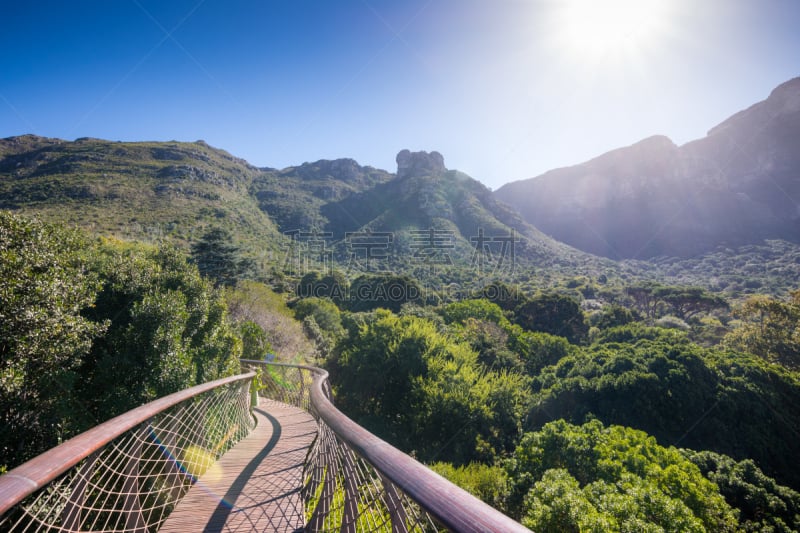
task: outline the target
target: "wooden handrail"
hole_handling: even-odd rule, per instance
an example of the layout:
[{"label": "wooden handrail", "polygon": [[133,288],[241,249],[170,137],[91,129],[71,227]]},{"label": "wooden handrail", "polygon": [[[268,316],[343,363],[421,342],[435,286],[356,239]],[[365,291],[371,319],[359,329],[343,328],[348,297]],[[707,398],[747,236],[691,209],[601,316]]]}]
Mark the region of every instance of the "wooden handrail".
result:
[{"label": "wooden handrail", "polygon": [[243,360],[243,362],[305,369],[313,373],[314,378],[311,390],[311,404],[317,414],[334,432],[346,444],[444,526],[453,531],[482,533],[495,532],[531,532],[527,528],[439,475],[406,454],[361,427],[336,408],[326,395],[323,387],[328,378],[328,371],[308,366]]},{"label": "wooden handrail", "polygon": [[192,387],[158,399],[109,420],[81,434],[13,469],[0,477],[0,516],[26,497],[52,481],[87,457],[127,431],[180,403],[216,388],[255,377],[255,371],[225,378]]}]

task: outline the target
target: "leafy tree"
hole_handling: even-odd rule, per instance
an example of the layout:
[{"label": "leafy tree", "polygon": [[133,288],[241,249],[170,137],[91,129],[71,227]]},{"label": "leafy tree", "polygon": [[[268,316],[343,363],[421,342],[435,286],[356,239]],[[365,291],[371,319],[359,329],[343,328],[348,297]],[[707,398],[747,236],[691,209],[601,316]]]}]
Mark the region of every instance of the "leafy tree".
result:
[{"label": "leafy tree", "polygon": [[390,310],[396,313],[400,311],[403,305],[407,303],[423,303],[423,290],[417,281],[405,275],[385,274],[377,275],[362,275],[355,279],[352,284],[350,294],[350,310],[356,312],[368,311],[381,308]]},{"label": "leafy tree", "polygon": [[571,342],[576,343],[586,337],[588,330],[583,313],[578,303],[570,297],[555,293],[540,293],[522,304],[515,309],[515,322],[525,329],[533,331],[539,331],[567,338]]},{"label": "leafy tree", "polygon": [[414,452],[424,460],[444,460],[461,465],[477,459],[489,460],[511,446],[521,427],[521,419],[527,400],[527,385],[523,377],[515,373],[486,371],[478,362],[476,353],[466,344],[457,342],[437,329],[432,322],[413,316],[397,316],[386,310],[379,310],[371,315],[360,315],[348,321],[349,336],[341,341],[330,364],[331,377],[337,388],[337,402],[349,415],[405,450]]},{"label": "leafy tree", "polygon": [[625,291],[628,296],[632,298],[636,309],[652,321],[662,314],[671,312],[678,317],[684,320],[688,320],[700,312],[708,313],[717,309],[725,309],[729,306],[726,301],[719,296],[715,295],[700,287],[677,287],[665,286],[651,282],[647,282],[627,287]]},{"label": "leafy tree", "polygon": [[574,352],[576,347],[572,345],[565,338],[546,333],[525,331],[516,325],[509,329],[509,348],[518,355],[524,366],[526,375],[535,376],[546,366],[555,364],[564,357]]},{"label": "leafy tree", "polygon": [[561,418],[578,424],[591,415],[607,423],[620,424],[645,430],[660,440],[698,449],[708,449],[740,458],[751,457],[769,475],[792,487],[800,486],[800,471],[792,458],[800,454],[800,441],[796,437],[796,427],[800,426],[800,380],[794,375],[752,356],[699,347],[669,329],[654,338],[629,338],[638,330],[649,336],[653,329],[633,324],[608,331],[620,339],[627,330],[629,341],[598,343],[565,356],[554,365],[546,367],[533,379],[534,394],[528,427],[534,428],[549,421]]},{"label": "leafy tree", "polygon": [[518,287],[509,285],[502,282],[492,282],[482,289],[479,296],[484,299],[496,304],[505,311],[512,311],[526,301],[527,299]]},{"label": "leafy tree", "polygon": [[637,316],[628,308],[618,305],[605,305],[600,312],[592,318],[592,325],[602,330],[625,325],[637,320]]},{"label": "leafy tree", "polygon": [[656,290],[654,296],[671,308],[673,313],[678,317],[684,320],[688,320],[700,312],[708,313],[716,309],[727,309],[729,304],[721,297],[710,293],[706,290],[700,287],[663,287]]},{"label": "leafy tree", "polygon": [[682,343],[686,341],[687,335],[678,331],[669,331],[664,328],[649,326],[635,321],[624,326],[617,326],[601,332],[595,342],[595,344],[626,343],[634,344],[641,340],[662,341],[668,343]]},{"label": "leafy tree", "polygon": [[440,462],[429,465],[430,468],[453,483],[474,495],[493,507],[503,510],[508,496],[508,480],[506,471],[500,466],[492,466],[480,463],[470,463],[464,466],[456,467],[449,463]]},{"label": "leafy tree", "polygon": [[302,323],[303,331],[308,338],[313,342],[317,350],[317,356],[325,359],[329,357],[334,346],[333,341],[330,336],[324,332],[317,323],[313,315],[308,315],[303,318]]},{"label": "leafy tree", "polygon": [[330,366],[331,379],[337,386],[337,402],[348,414],[365,423],[395,442],[406,441],[406,433],[413,408],[412,391],[414,378],[423,375],[426,368],[425,359],[429,357],[429,353],[443,350],[447,342],[429,322],[413,317],[397,317],[386,310],[379,310],[372,316],[361,316],[349,323],[349,334],[337,348],[337,354]]},{"label": "leafy tree", "polygon": [[794,370],[800,370],[800,290],[792,292],[790,301],[784,301],[771,297],[758,295],[750,297],[740,306],[734,310],[734,316],[742,321],[741,325],[725,337],[723,342],[726,346],[751,353],[772,362],[776,362]]},{"label": "leafy tree", "polygon": [[457,329],[455,334],[459,339],[469,343],[470,347],[478,354],[478,360],[485,368],[498,370],[503,369],[512,370],[521,372],[525,369],[521,358],[509,348],[509,335],[506,330],[495,323],[490,321],[479,320],[474,318],[467,318],[463,325]]},{"label": "leafy tree", "polygon": [[343,333],[343,329],[340,310],[333,301],[327,298],[312,297],[302,299],[295,304],[294,310],[296,318],[302,320],[311,315],[322,330],[335,337],[339,336]]},{"label": "leafy tree", "polygon": [[0,212],[0,419],[3,428],[0,432],[0,464],[13,466],[57,444],[60,438],[74,431],[73,416],[83,410],[75,395],[76,371],[91,345],[93,339],[104,332],[104,324],[90,322],[80,312],[93,304],[97,285],[96,277],[87,272],[82,250],[88,245],[79,234],[5,212]]},{"label": "leafy tree", "polygon": [[512,326],[499,306],[485,299],[471,299],[451,303],[441,308],[440,312],[446,323],[451,324],[458,338],[467,342],[478,355],[479,362],[488,369],[498,370],[503,369],[519,371],[523,370],[522,360],[509,348],[509,336],[508,331]]},{"label": "leafy tree", "polygon": [[451,303],[445,306],[441,309],[441,313],[446,323],[450,324],[455,322],[463,324],[468,318],[491,322],[499,326],[506,327],[510,325],[501,308],[497,304],[485,299],[469,299]]},{"label": "leafy tree", "polygon": [[120,413],[146,402],[189,386],[232,374],[237,370],[241,344],[228,323],[225,304],[220,296],[177,249],[107,242],[99,250],[92,268],[99,273],[103,286],[97,297],[96,304],[86,315],[96,321],[106,321],[110,324],[105,334],[95,341],[81,369],[82,377],[81,390],[98,420]]},{"label": "leafy tree", "polygon": [[232,286],[248,272],[253,268],[252,262],[241,257],[239,248],[233,244],[233,235],[226,229],[216,227],[208,230],[204,233],[200,240],[194,243],[191,248],[192,258],[201,274],[213,280],[216,286]]},{"label": "leafy tree", "polygon": [[267,333],[256,323],[252,321],[245,321],[237,325],[237,329],[242,341],[242,353],[241,357],[244,359],[259,360],[263,358],[265,354],[271,352],[271,346],[268,340]]},{"label": "leafy tree", "polygon": [[651,320],[657,317],[660,300],[657,293],[664,288],[659,284],[651,282],[647,282],[625,287],[625,293],[633,300],[635,308],[643,315]]},{"label": "leafy tree", "polygon": [[302,298],[316,297],[317,298],[329,298],[338,306],[342,306],[347,303],[348,283],[343,274],[337,271],[323,276],[317,272],[309,272],[302,277],[297,288],[297,294]]},{"label": "leafy tree", "polygon": [[344,330],[339,309],[331,299],[327,298],[309,297],[296,302],[294,309],[296,317],[303,321],[304,330],[307,336],[313,340],[321,356],[326,359],[330,354],[338,339],[344,334]]},{"label": "leafy tree", "polygon": [[699,469],[676,449],[659,446],[654,438],[643,432],[620,426],[605,426],[596,419],[577,427],[561,420],[547,424],[536,433],[526,433],[507,465],[511,487],[511,512],[532,529],[546,531],[737,531],[736,514],[719,493],[715,485],[703,477]]},{"label": "leafy tree", "polygon": [[737,461],[728,456],[708,451],[696,452],[684,449],[683,454],[700,468],[701,472],[719,487],[720,492],[729,504],[740,511],[740,522],[746,532],[787,532],[800,530],[800,493],[779,484],[762,472],[752,460]]},{"label": "leafy tree", "polygon": [[567,531],[594,532],[598,533],[612,531],[619,528],[615,520],[601,512],[591,503],[576,480],[565,469],[550,469],[543,474],[542,479],[533,484],[525,503],[527,511],[522,520],[523,524],[535,531]]}]

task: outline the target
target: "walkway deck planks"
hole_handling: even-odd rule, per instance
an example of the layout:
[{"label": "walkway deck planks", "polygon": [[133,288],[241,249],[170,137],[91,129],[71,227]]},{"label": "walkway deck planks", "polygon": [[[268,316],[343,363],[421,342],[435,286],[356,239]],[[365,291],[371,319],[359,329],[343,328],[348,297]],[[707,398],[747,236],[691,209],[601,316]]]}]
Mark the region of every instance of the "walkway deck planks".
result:
[{"label": "walkway deck planks", "polygon": [[253,432],[231,449],[197,481],[158,531],[181,533],[198,531],[215,532],[273,531],[278,532],[294,532],[303,530],[305,509],[300,495],[303,467],[307,452],[317,433],[316,420],[303,410],[275,401],[262,399],[254,410],[258,424]]}]

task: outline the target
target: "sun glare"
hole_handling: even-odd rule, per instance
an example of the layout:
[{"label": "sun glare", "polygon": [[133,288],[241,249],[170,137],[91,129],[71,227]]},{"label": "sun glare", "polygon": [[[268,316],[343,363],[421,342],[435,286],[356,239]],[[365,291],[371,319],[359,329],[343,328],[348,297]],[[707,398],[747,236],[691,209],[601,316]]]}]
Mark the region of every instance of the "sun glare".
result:
[{"label": "sun glare", "polygon": [[619,55],[640,52],[643,47],[651,45],[667,21],[669,0],[562,0],[559,5],[554,28],[558,36],[559,46],[571,52],[583,60],[597,63]]}]

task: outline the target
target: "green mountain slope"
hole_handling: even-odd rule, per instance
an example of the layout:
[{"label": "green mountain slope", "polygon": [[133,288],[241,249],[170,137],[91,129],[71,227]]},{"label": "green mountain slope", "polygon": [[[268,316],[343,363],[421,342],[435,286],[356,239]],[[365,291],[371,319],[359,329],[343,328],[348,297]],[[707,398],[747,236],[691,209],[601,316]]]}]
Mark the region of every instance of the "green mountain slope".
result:
[{"label": "green mountain slope", "polygon": [[255,255],[274,248],[283,240],[276,226],[249,193],[249,188],[262,171],[242,160],[204,143],[154,142],[124,143],[85,138],[70,142],[27,135],[0,140],[0,208],[36,214],[48,220],[81,227],[94,232],[128,239],[151,240],[167,239],[183,244],[197,238],[208,225],[221,226],[231,230]]},{"label": "green mountain slope", "polygon": [[411,262],[436,262],[435,255],[449,255],[452,261],[466,266],[477,261],[476,252],[481,251],[496,261],[503,252],[502,247],[506,244],[507,260],[513,256],[523,268],[592,265],[599,269],[605,262],[550,239],[525,221],[512,209],[496,200],[489,189],[476,180],[459,171],[446,169],[441,154],[403,150],[397,157],[398,167],[397,178],[323,206],[321,212],[328,223],[325,228],[333,234],[334,239],[345,239],[348,232],[389,232],[394,235],[396,252]]},{"label": "green mountain slope", "polygon": [[[442,155],[435,153],[400,151],[396,173],[360,165],[351,159],[323,160],[283,169],[259,168],[202,142],[115,142],[84,138],[72,142],[27,135],[0,140],[0,207],[108,236],[152,242],[169,241],[184,247],[198,240],[209,227],[220,227],[231,232],[237,245],[266,273],[275,268],[303,275],[297,268],[286,268],[299,233],[320,232],[321,241],[298,244],[321,252],[305,256],[301,268],[320,269],[320,261],[334,260],[338,267],[358,276],[358,268],[385,270],[435,278],[442,283],[477,284],[499,278],[535,287],[546,286],[579,275],[630,280],[655,278],[664,283],[688,283],[736,294],[763,290],[777,294],[795,286],[800,274],[792,246],[783,253],[771,244],[769,250],[727,248],[713,252],[707,259],[617,262],[582,252],[545,235],[475,179],[445,167]],[[770,268],[749,268],[752,261],[769,263]],[[365,255],[375,252],[373,265],[365,265]],[[737,258],[742,253],[748,258],[744,267]]]},{"label": "green mountain slope", "polygon": [[283,232],[295,230],[307,230],[326,226],[328,221],[320,211],[323,206],[389,181],[395,177],[388,172],[368,166],[361,166],[353,159],[339,159],[335,160],[322,160],[280,170],[266,169],[252,184],[250,192],[258,201],[260,207],[271,216]]}]

